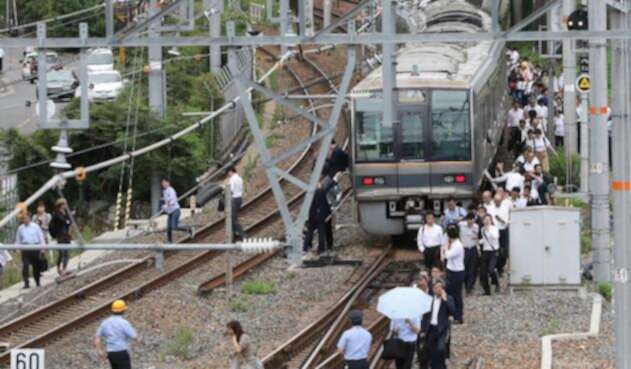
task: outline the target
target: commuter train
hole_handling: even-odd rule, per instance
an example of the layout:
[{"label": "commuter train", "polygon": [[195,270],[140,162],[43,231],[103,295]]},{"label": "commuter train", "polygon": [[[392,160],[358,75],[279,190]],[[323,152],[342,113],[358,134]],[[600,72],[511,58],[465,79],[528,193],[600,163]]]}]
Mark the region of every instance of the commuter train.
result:
[{"label": "commuter train", "polygon": [[[503,41],[485,41],[481,42],[408,44],[397,51],[396,58],[395,122],[391,125],[383,125],[382,68],[374,69],[351,90],[352,178],[360,225],[367,233],[383,235],[401,235],[419,228],[422,212],[442,213],[447,197],[452,196],[466,205],[473,199],[482,183],[484,170],[493,162],[502,135],[507,108],[505,46]],[[491,18],[486,12],[463,0],[438,0],[423,6],[413,5],[398,9],[399,16],[405,19],[410,32],[423,33],[454,32],[480,32],[491,28]]]}]

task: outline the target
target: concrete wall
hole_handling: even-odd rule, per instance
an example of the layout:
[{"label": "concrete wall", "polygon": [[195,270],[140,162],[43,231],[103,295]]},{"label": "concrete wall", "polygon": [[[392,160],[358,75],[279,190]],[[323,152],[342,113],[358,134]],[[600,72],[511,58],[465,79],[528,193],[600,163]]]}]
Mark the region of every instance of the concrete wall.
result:
[{"label": "concrete wall", "polygon": [[[238,103],[236,108],[222,115],[219,124],[221,141],[220,152],[224,151],[238,133],[245,121],[245,115],[241,105]],[[229,101],[238,96],[239,92],[234,82],[230,82],[223,87],[224,101]],[[247,65],[244,65],[242,69],[248,78],[252,78],[251,49],[242,49],[240,52],[247,56],[250,61]]]}]

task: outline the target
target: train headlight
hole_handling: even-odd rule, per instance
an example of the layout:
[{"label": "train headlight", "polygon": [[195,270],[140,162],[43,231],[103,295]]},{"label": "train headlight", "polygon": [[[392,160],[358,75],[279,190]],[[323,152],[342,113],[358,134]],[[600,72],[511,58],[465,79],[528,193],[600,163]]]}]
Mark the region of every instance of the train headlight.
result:
[{"label": "train headlight", "polygon": [[455,178],[455,182],[461,184],[462,184],[466,182],[466,176],[464,175],[456,175]]},{"label": "train headlight", "polygon": [[463,173],[458,175],[448,175],[443,177],[444,182],[450,184],[456,183],[457,184],[462,184],[466,183],[466,177]]},{"label": "train headlight", "polygon": [[362,185],[367,186],[380,185],[384,185],[385,183],[385,178],[383,177],[362,177]]},{"label": "train headlight", "polygon": [[455,182],[455,180],[454,176],[448,175],[450,176],[444,176],[443,178],[445,183],[446,183],[450,184]]}]

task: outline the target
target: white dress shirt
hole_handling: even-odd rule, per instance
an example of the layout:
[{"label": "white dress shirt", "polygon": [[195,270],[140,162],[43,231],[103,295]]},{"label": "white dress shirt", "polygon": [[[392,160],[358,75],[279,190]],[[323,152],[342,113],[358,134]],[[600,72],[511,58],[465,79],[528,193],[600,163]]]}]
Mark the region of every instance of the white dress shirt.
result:
[{"label": "white dress shirt", "polygon": [[[508,202],[503,202],[498,206],[494,203],[487,209],[488,213],[492,216],[494,224],[499,230],[503,230],[508,227],[508,223],[510,219],[510,213],[511,203],[509,199]],[[501,218],[505,223],[500,222],[497,217]]]},{"label": "white dress shirt", "polygon": [[[397,337],[405,342],[417,342],[418,335],[410,326],[404,319],[392,319],[390,325],[390,330],[397,333]],[[420,317],[410,319],[413,325],[419,330],[421,322]]]},{"label": "white dress shirt", "polygon": [[18,227],[16,237],[16,243],[24,245],[24,244],[33,245],[45,245],[45,239],[42,231],[40,227],[35,223],[32,222],[28,224],[23,224]]},{"label": "white dress shirt", "polygon": [[441,305],[442,300],[439,296],[435,296],[433,302],[432,312],[431,316],[430,325],[437,326],[438,324],[438,316]]},{"label": "white dress shirt", "polygon": [[556,136],[558,136],[563,137],[565,133],[565,126],[563,113],[558,116],[554,117],[555,135]]},{"label": "white dress shirt", "polygon": [[435,247],[443,244],[443,230],[441,226],[435,224],[432,226],[424,225],[420,227],[418,232],[417,239],[417,244],[420,251],[424,252],[425,248]]},{"label": "white dress shirt", "polygon": [[493,182],[497,183],[506,182],[506,189],[511,192],[513,188],[518,187],[522,192],[523,188],[525,179],[523,175],[518,172],[511,171],[505,173],[501,176],[493,179]]},{"label": "white dress shirt", "polygon": [[514,200],[511,200],[512,204],[512,208],[523,208],[527,207],[527,199],[523,197],[520,197]]},{"label": "white dress shirt", "polygon": [[230,177],[229,182],[231,194],[233,198],[241,198],[243,195],[243,181],[241,177],[237,174],[235,173]]},{"label": "white dress shirt", "polygon": [[479,226],[474,222],[472,226],[468,226],[467,221],[462,221],[459,223],[460,233],[460,239],[464,248],[467,249],[473,248],[477,245],[478,241]]},{"label": "white dress shirt", "polygon": [[547,137],[542,135],[539,138],[535,137],[534,142],[534,151],[537,152],[544,152],[544,154],[547,150],[547,148],[552,148],[552,146],[550,142],[547,138]]},{"label": "white dress shirt", "polygon": [[451,242],[451,246],[447,249],[447,243],[444,247],[444,256],[447,261],[446,266],[447,270],[454,272],[460,272],[465,270],[464,263],[464,248],[460,240],[455,240]]},{"label": "white dress shirt", "polygon": [[354,326],[344,332],[338,342],[337,347],[344,352],[344,360],[357,360],[366,359],[372,343],[372,335],[367,330],[360,326]]},{"label": "white dress shirt", "polygon": [[163,199],[164,203],[163,208],[168,215],[181,208],[180,207],[177,199],[177,195],[173,187],[170,186],[163,190]]},{"label": "white dress shirt", "polygon": [[508,117],[507,122],[508,127],[518,127],[519,125],[519,121],[523,119],[524,119],[524,113],[523,109],[519,108],[515,109],[510,109],[508,113]]},{"label": "white dress shirt", "polygon": [[483,228],[482,231],[482,251],[495,251],[499,250],[499,231],[497,227],[490,225],[489,229]]},{"label": "white dress shirt", "polygon": [[531,161],[530,162],[526,161],[524,162],[523,166],[526,172],[534,172],[535,168],[535,166],[540,164],[540,161],[536,157]]}]

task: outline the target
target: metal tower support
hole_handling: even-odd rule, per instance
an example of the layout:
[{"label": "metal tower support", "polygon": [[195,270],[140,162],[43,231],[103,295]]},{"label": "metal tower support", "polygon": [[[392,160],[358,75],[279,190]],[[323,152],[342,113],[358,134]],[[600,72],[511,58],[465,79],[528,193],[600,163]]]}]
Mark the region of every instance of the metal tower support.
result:
[{"label": "metal tower support", "polygon": [[[164,74],[162,62],[163,55],[161,46],[155,45],[149,47],[149,102],[150,106],[159,116],[163,117],[165,113],[164,101],[163,82]],[[150,0],[149,17],[151,18],[158,13],[158,4],[157,0]],[[159,25],[154,22],[149,25],[149,37],[160,37],[160,33],[156,29]]]},{"label": "metal tower support", "polygon": [[[383,90],[384,116],[383,125],[390,128],[396,121],[394,110],[394,93],[393,91],[396,87],[396,68],[395,63],[396,59],[394,54],[396,48],[395,44],[384,43],[382,47],[383,53]],[[382,0],[382,34],[386,37],[393,37],[396,31],[395,26],[395,15],[392,4],[392,0]]]},{"label": "metal tower support", "polygon": [[[295,104],[260,85],[247,79],[238,70],[234,51],[229,51],[229,67],[232,73],[236,76],[235,81],[240,93],[240,104],[242,105],[264,167],[286,230],[287,241],[292,247],[290,259],[292,265],[300,265],[302,248],[302,232],[324,164],[327,152],[333,137],[351,81],[356,60],[355,49],[351,47],[347,51],[348,58],[341,84],[337,95],[328,122],[323,121],[314,115],[303,110]],[[321,131],[288,151],[273,159],[269,152],[248,92],[248,86],[271,98],[321,127]],[[285,158],[314,142],[321,140],[317,158],[314,168],[307,183],[276,166],[280,162]],[[279,183],[281,177],[304,190],[306,194],[297,217],[294,222],[284,195]]]},{"label": "metal tower support", "polygon": [[[631,43],[627,40],[613,42],[612,78],[613,98],[612,106],[613,128],[612,137],[613,155],[613,182],[614,240],[614,271],[613,275],[614,291],[614,304],[616,348],[616,369],[631,369],[631,352],[629,348],[631,344],[631,285],[629,281],[629,270],[631,266],[631,247],[629,247],[629,239],[631,227],[631,194],[631,162],[628,160],[631,156]],[[619,12],[612,12],[612,28],[624,30],[631,33],[631,15]]]},{"label": "metal tower support", "polygon": [[[563,39],[563,61],[564,91],[563,112],[565,120],[565,129],[564,146],[567,163],[571,163],[571,157],[578,152],[578,144],[576,108],[576,93],[574,83],[576,76],[575,40]],[[562,13],[563,17],[569,16],[575,9],[576,4],[574,0],[563,0]]]},{"label": "metal tower support", "polygon": [[323,28],[324,28],[328,27],[331,23],[331,22],[332,0],[324,0],[323,9],[324,13],[323,20]]},{"label": "metal tower support", "polygon": [[[607,96],[608,92],[607,57],[607,43],[605,39],[590,40],[590,71],[592,75],[592,87],[590,112],[590,178],[592,221],[592,239],[594,279],[599,282],[609,281],[611,277],[610,215],[609,210],[609,185],[608,140],[607,122],[608,112]],[[590,30],[598,31],[607,29],[607,6],[605,2],[597,1],[588,1],[589,24]]]},{"label": "metal tower support", "polygon": [[[288,0],[280,0],[280,36],[287,36],[288,32],[288,26],[290,26],[289,14],[290,10],[289,7]],[[281,55],[285,55],[287,51],[287,45],[281,45]]]},{"label": "metal tower support", "polygon": [[[210,16],[208,17],[210,38],[221,37],[221,15],[224,10],[224,0],[205,0],[206,10]],[[221,62],[221,45],[210,45],[210,70],[214,73],[218,73],[222,67]]]},{"label": "metal tower support", "polygon": [[106,34],[106,38],[111,40],[114,34],[114,17],[113,0],[106,0],[105,3],[105,16]]}]

